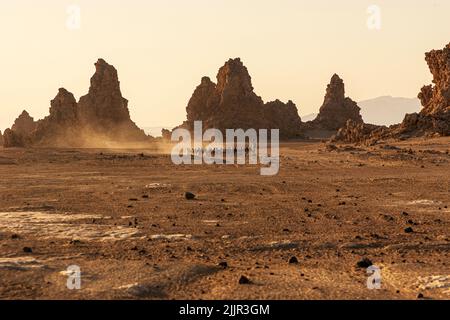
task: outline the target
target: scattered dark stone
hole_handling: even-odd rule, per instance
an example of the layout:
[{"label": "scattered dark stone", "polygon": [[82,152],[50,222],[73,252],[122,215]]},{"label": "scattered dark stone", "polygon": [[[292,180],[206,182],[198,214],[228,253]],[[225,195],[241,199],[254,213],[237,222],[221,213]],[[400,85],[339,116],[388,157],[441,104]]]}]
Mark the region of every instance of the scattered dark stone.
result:
[{"label": "scattered dark stone", "polygon": [[133,206],[132,205],[128,205],[127,208],[133,208]]},{"label": "scattered dark stone", "polygon": [[407,216],[409,216],[409,213],[408,213],[404,211],[403,210],[402,215]]},{"label": "scattered dark stone", "polygon": [[225,202],[225,198],[224,200],[222,197],[221,202]]},{"label": "scattered dark stone", "polygon": [[69,244],[74,245],[81,244],[81,241],[77,239],[72,239],[69,243]]},{"label": "scattered dark stone", "polygon": [[185,194],[185,198],[188,200],[192,200],[196,198],[196,195],[190,192],[186,192]]},{"label": "scattered dark stone", "polygon": [[379,214],[387,221],[392,221],[396,220],[391,216],[386,214]]},{"label": "scattered dark stone", "polygon": [[239,284],[249,284],[251,283],[250,278],[249,280],[246,276],[242,275],[241,276],[239,280]]},{"label": "scattered dark stone", "polygon": [[405,233],[412,233],[415,231],[410,227],[406,227],[408,228],[405,228],[404,232],[405,230]]},{"label": "scattered dark stone", "polygon": [[223,261],[218,264],[220,267],[224,268],[224,269],[228,267],[228,266],[227,262]]},{"label": "scattered dark stone", "polygon": [[142,195],[142,198],[148,199],[150,197],[147,195]]},{"label": "scattered dark stone", "polygon": [[11,237],[11,239],[18,239],[21,237],[17,234],[12,234]]},{"label": "scattered dark stone", "polygon": [[367,258],[363,258],[363,259],[357,262],[357,267],[360,268],[367,268],[373,265],[372,261],[371,260]]},{"label": "scattered dark stone", "polygon": [[346,202],[344,201],[341,202],[340,201],[338,205],[343,206],[341,205],[346,205]]},{"label": "scattered dark stone", "polygon": [[138,201],[138,199],[136,198],[130,198],[129,201]]},{"label": "scattered dark stone", "polygon": [[423,299],[424,297],[425,296],[421,293],[419,293],[417,297],[419,299]]},{"label": "scattered dark stone", "polygon": [[298,259],[294,256],[292,256],[289,260],[289,264],[297,264],[299,263]]},{"label": "scattered dark stone", "polygon": [[290,230],[286,228],[282,230],[284,231],[282,232],[290,232]]},{"label": "scattered dark stone", "polygon": [[32,253],[32,248],[28,247],[24,247],[23,250],[23,252],[28,253]]}]

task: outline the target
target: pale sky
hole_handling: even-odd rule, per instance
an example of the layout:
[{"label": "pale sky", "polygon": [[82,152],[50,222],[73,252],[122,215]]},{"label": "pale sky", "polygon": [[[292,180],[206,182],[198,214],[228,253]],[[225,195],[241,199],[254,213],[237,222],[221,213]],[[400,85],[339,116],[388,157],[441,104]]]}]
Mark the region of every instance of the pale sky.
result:
[{"label": "pale sky", "polygon": [[[132,119],[140,126],[176,126],[186,118],[185,108],[196,86],[205,75],[215,80],[218,68],[230,57],[241,57],[252,77],[255,92],[266,102],[278,98],[283,101],[294,100],[302,116],[316,111],[322,103],[326,86],[333,73],[337,73],[345,80],[347,95],[358,101],[384,95],[415,97],[423,85],[430,83],[431,79],[423,54],[432,49],[440,49],[450,42],[450,0],[182,0],[0,0],[0,104],[1,108],[0,129],[8,127],[24,108],[36,119],[44,117],[59,87],[64,87],[78,98],[87,93],[96,60],[101,57],[118,69],[123,96],[128,99]],[[381,30],[370,30],[367,25],[369,5],[378,5],[381,10]],[[80,7],[80,29],[67,28],[67,7],[73,3]]]}]

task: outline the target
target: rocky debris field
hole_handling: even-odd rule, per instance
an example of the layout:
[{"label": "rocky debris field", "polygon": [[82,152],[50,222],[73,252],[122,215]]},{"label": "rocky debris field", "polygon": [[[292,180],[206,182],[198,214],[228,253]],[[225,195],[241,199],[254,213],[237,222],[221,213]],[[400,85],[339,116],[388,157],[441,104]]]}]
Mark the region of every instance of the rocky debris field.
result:
[{"label": "rocky debris field", "polygon": [[[319,142],[290,142],[281,145],[280,173],[276,176],[259,176],[259,167],[250,165],[173,165],[168,154],[149,149],[129,150],[109,149],[0,149],[0,298],[7,299],[274,299],[450,299],[450,171],[449,138],[423,140],[391,141],[369,147],[327,144]],[[367,268],[372,264],[380,268],[381,290],[367,289]],[[68,267],[76,265],[81,269],[81,290],[67,289]]]}]

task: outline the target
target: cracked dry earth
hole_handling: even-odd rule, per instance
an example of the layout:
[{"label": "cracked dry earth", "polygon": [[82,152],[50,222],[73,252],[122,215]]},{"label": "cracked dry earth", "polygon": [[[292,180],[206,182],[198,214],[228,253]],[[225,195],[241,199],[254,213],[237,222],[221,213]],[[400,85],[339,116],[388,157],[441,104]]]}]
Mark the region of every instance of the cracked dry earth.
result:
[{"label": "cracked dry earth", "polygon": [[[426,299],[450,299],[450,154],[450,138],[385,143],[374,147],[328,146],[319,142],[292,142],[282,144],[280,173],[272,177],[260,176],[258,166],[174,166],[169,156],[155,150],[134,150],[0,149],[0,298],[5,299],[416,299],[420,293]],[[382,285],[380,290],[367,290],[367,269],[356,266],[365,257],[381,269]],[[70,290],[66,288],[67,267],[76,264],[81,268],[81,290]],[[196,194],[196,200],[187,200],[184,196],[187,191]],[[251,283],[239,284],[240,276],[246,276]],[[299,263],[288,263],[295,256]]]}]

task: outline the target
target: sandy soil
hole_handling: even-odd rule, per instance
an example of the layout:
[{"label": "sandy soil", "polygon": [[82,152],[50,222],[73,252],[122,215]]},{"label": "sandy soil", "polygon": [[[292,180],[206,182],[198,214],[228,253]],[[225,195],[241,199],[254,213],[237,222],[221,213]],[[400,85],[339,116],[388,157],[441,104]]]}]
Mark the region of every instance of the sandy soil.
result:
[{"label": "sandy soil", "polygon": [[[260,176],[258,166],[174,166],[168,155],[152,150],[76,150],[16,149],[0,150],[0,299],[82,299],[416,299],[420,293],[426,298],[450,299],[450,154],[450,138],[440,139],[407,141],[380,146],[359,148],[340,146],[328,149],[320,142],[295,142],[282,144],[280,174],[273,177]],[[357,268],[357,263],[365,257],[381,268],[382,289],[368,290],[366,268]],[[81,266],[81,290],[68,290],[66,268],[71,265]],[[185,200],[185,191],[195,192],[198,200]],[[250,280],[250,284],[238,284],[242,274]],[[288,263],[295,256],[299,263]],[[404,232],[409,226],[413,232]]]}]

